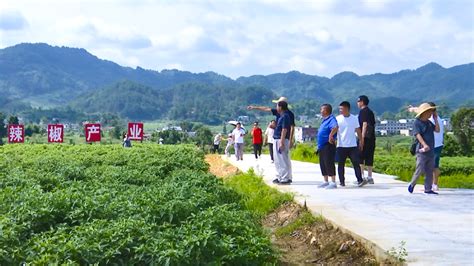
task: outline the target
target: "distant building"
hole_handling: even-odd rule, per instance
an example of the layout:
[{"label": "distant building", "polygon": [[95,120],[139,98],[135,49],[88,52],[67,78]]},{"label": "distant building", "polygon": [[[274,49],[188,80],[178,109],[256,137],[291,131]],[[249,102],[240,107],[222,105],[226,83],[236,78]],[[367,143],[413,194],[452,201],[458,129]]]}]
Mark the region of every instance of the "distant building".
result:
[{"label": "distant building", "polygon": [[[443,118],[444,130],[445,132],[452,131],[452,126],[449,118],[447,119]],[[471,124],[474,123],[474,121],[471,121]],[[470,127],[474,128],[473,126]]]},{"label": "distant building", "polygon": [[308,142],[315,141],[316,136],[317,132],[318,129],[307,126],[305,127],[295,127],[295,138],[296,142],[300,142],[300,143],[304,142]]},{"label": "distant building", "polygon": [[376,132],[377,133],[383,136],[388,135],[403,135],[410,136],[413,130],[413,127],[415,119],[402,119],[398,120],[383,120],[378,123],[377,123],[375,128]]},{"label": "distant building", "polygon": [[179,132],[183,131],[181,127],[179,126],[167,126],[163,128],[162,131],[174,130],[175,131],[181,131]]},{"label": "distant building", "polygon": [[[383,120],[377,123],[375,129],[377,134],[384,136],[389,135],[395,135],[412,136],[415,119],[402,119],[398,120]],[[443,121],[445,132],[451,131],[450,119],[443,119]]]}]

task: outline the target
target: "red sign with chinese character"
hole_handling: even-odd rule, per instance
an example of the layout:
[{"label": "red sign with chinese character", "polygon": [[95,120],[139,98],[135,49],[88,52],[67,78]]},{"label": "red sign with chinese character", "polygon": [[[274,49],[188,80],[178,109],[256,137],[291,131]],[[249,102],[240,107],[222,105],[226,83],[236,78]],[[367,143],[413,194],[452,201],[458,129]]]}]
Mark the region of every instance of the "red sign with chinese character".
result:
[{"label": "red sign with chinese character", "polygon": [[24,125],[9,124],[8,127],[8,142],[11,143],[23,143],[24,141]]},{"label": "red sign with chinese character", "polygon": [[91,124],[85,124],[85,134],[86,142],[100,142],[101,140],[101,125],[98,123],[95,123]]},{"label": "red sign with chinese character", "polygon": [[61,143],[63,142],[64,132],[64,125],[60,124],[49,124],[47,133],[48,135],[48,142],[51,143]]},{"label": "red sign with chinese character", "polygon": [[143,140],[144,130],[144,128],[143,123],[128,123],[128,135],[130,140],[139,140],[139,141]]}]

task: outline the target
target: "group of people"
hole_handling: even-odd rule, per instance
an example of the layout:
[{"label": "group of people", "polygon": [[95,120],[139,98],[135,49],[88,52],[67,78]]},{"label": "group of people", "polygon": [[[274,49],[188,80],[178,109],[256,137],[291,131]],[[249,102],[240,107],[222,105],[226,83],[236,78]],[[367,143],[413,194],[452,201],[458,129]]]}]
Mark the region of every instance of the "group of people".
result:
[{"label": "group of people", "polygon": [[[370,184],[374,184],[373,172],[374,156],[376,144],[375,119],[374,113],[369,107],[369,98],[365,95],[360,95],[357,100],[360,115],[356,116],[351,114],[351,106],[348,101],[344,101],[339,104],[339,115],[334,117],[332,105],[328,104],[321,105],[320,110],[322,121],[317,134],[317,152],[324,181],[319,187],[327,189],[334,189],[338,187],[336,183],[336,161],[339,180],[339,186],[346,187],[345,172],[345,165],[347,158],[351,161],[356,177],[355,185],[360,187]],[[294,144],[295,115],[289,109],[287,98],[282,97],[272,102],[277,103],[275,108],[260,106],[248,106],[248,110],[257,110],[272,113],[275,117],[268,126],[264,133],[259,126],[259,122],[255,122],[251,131],[255,159],[259,159],[262,152],[262,145],[268,144],[272,161],[278,173],[273,183],[281,185],[287,185],[292,183],[292,168],[289,151]],[[429,194],[437,194],[439,172],[439,164],[443,142],[443,125],[436,111],[435,103],[425,103],[416,108],[410,107],[409,111],[417,113],[413,131],[416,142],[416,169],[408,188],[408,192],[412,193],[420,175],[425,173],[425,184],[424,193]],[[247,133],[239,122],[229,136],[225,152],[230,157],[230,148],[234,145],[236,160],[243,160],[244,137]],[[364,175],[367,168],[367,176]]]},{"label": "group of people", "polygon": [[[320,109],[322,120],[317,136],[317,143],[318,147],[317,152],[319,156],[321,171],[325,181],[319,186],[320,188],[333,189],[337,188],[336,177],[335,162],[337,157],[339,182],[340,186],[345,186],[345,163],[347,158],[349,158],[353,166],[356,178],[357,178],[356,185],[361,187],[367,184],[374,184],[372,173],[374,158],[376,136],[375,135],[375,116],[372,110],[368,107],[369,101],[368,96],[362,95],[357,99],[357,103],[360,110],[358,118],[350,113],[350,102],[344,101],[339,104],[339,114],[336,118],[332,113],[332,106],[329,104],[323,104]],[[367,178],[364,177],[365,167],[367,167]]]}]

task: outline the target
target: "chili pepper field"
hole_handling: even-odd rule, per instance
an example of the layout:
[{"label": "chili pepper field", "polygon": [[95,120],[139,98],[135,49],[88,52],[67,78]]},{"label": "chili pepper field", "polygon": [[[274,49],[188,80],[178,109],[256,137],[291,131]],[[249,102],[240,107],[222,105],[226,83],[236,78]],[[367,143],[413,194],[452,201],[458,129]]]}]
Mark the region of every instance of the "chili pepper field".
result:
[{"label": "chili pepper field", "polygon": [[109,145],[0,145],[0,265],[17,265],[24,262],[32,265],[51,264],[116,264],[139,265],[147,264],[170,265],[233,264],[262,264],[275,262],[277,258],[270,241],[255,217],[241,203],[240,196],[216,177],[208,173],[208,166],[204,161],[204,154],[192,146],[167,146],[150,144],[144,145],[137,144],[130,149]]}]

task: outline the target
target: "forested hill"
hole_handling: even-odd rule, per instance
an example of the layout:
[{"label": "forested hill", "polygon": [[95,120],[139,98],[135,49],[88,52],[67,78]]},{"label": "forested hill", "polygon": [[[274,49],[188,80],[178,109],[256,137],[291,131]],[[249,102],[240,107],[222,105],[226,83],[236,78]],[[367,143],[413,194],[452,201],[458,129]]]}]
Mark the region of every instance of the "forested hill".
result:
[{"label": "forested hill", "polygon": [[312,115],[318,109],[317,105],[323,102],[337,103],[342,100],[354,101],[359,94],[368,94],[372,101],[372,107],[379,113],[387,111],[396,112],[407,103],[415,104],[429,100],[455,108],[461,105],[472,104],[474,85],[474,63],[445,68],[435,63],[431,63],[414,70],[405,70],[390,74],[376,74],[360,76],[351,72],[342,72],[330,78],[306,74],[294,71],[269,75],[259,75],[239,78],[235,80],[215,72],[197,73],[175,70],[166,70],[158,71],[135,68],[124,67],[110,61],[100,59],[83,49],[53,46],[41,44],[20,44],[0,50],[0,111],[18,113],[33,108],[52,108],[73,107],[77,112],[91,113],[110,112],[119,114],[124,117],[139,119],[192,119],[203,122],[215,123],[220,120],[246,114],[244,106],[251,103],[258,104],[270,104],[270,98],[282,95],[287,96],[301,114]]}]

